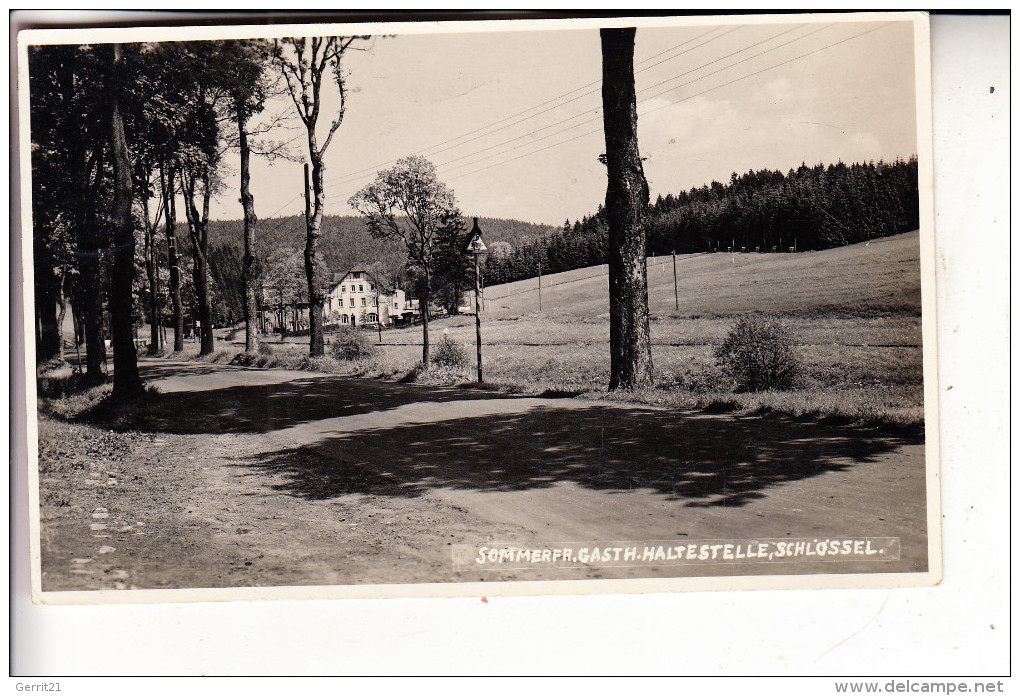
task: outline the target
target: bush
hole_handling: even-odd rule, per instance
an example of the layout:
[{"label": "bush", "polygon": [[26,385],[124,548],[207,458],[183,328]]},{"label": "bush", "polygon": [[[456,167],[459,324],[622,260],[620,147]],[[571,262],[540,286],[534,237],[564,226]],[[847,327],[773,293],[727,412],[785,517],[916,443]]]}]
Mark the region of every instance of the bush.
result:
[{"label": "bush", "polygon": [[430,359],[431,363],[437,366],[454,368],[465,367],[467,364],[467,355],[462,345],[454,341],[444,334],[432,352]]},{"label": "bush", "polygon": [[310,357],[306,358],[306,364],[301,368],[310,371],[328,373],[340,373],[341,367],[337,360],[329,356],[319,356],[317,357]]},{"label": "bush", "polygon": [[241,352],[234,356],[229,364],[235,366],[241,366],[248,367],[257,366],[258,355],[247,352]]},{"label": "bush", "polygon": [[356,329],[347,327],[339,330],[329,345],[329,353],[332,358],[342,361],[355,361],[374,357],[378,351],[378,347]]},{"label": "bush", "polygon": [[273,355],[273,350],[271,346],[261,341],[258,346],[258,352],[260,355],[267,356]]},{"label": "bush", "polygon": [[668,389],[675,389],[682,392],[699,393],[704,393],[728,389],[727,376],[721,371],[717,365],[707,364],[708,365],[696,364],[692,366],[686,366],[679,369],[673,376],[672,382],[668,381],[659,386]]},{"label": "bush", "polygon": [[715,352],[717,364],[735,381],[737,391],[754,392],[790,388],[799,370],[799,360],[792,348],[788,331],[778,318],[764,315],[749,315],[740,319]]}]

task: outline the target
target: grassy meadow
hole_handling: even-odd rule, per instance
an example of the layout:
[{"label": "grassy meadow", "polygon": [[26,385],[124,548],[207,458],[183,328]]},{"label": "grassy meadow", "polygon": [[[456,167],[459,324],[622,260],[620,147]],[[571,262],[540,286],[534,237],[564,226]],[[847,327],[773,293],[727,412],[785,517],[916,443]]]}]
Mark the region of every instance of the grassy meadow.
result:
[{"label": "grassy meadow", "polygon": [[[485,381],[493,387],[512,392],[629,400],[685,408],[755,412],[771,411],[801,417],[848,419],[919,427],[923,422],[919,240],[916,232],[831,250],[793,254],[718,253],[677,256],[677,310],[671,257],[649,258],[649,297],[653,361],[657,384],[652,388],[621,394],[607,394],[609,375],[608,283],[605,265],[542,278],[542,309],[538,306],[538,279],[487,288],[483,327],[483,364]],[[421,369],[421,327],[383,330],[381,344],[375,331],[363,330],[364,338],[381,345],[373,358],[348,362],[325,358],[307,360],[306,338],[267,341],[271,354],[260,356],[259,365],[437,384],[474,382],[474,316],[458,316],[432,321],[430,334],[433,347],[445,336],[463,346],[467,359],[465,366]],[[789,329],[802,366],[793,390],[736,394],[714,359],[714,351],[740,315],[760,310],[780,316]],[[210,360],[229,363],[244,344],[221,341]]]}]

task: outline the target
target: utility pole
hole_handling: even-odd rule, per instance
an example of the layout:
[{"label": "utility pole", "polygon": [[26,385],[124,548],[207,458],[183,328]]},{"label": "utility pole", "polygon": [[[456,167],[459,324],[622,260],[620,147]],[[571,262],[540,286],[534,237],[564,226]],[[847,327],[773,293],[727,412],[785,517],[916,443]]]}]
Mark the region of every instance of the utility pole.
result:
[{"label": "utility pole", "polygon": [[377,277],[376,279],[376,297],[378,340],[381,345],[382,341],[382,320],[383,322],[382,313],[381,290]]},{"label": "utility pole", "polygon": [[539,310],[541,313],[542,309],[542,261],[539,257],[538,264],[538,296]]},{"label": "utility pole", "polygon": [[479,384],[483,383],[481,340],[481,291],[480,268],[480,254],[475,253],[474,258],[475,284],[475,315],[476,337],[476,352],[477,380]]},{"label": "utility pole", "polygon": [[677,276],[676,259],[676,255],[675,232],[674,233],[674,241],[672,251],[673,277],[674,283],[675,309],[679,310],[678,291]]},{"label": "utility pole", "polygon": [[481,326],[482,297],[480,267],[480,258],[487,253],[487,249],[482,239],[477,216],[465,251],[474,256],[475,286],[475,314],[477,382],[483,384],[482,355]]}]

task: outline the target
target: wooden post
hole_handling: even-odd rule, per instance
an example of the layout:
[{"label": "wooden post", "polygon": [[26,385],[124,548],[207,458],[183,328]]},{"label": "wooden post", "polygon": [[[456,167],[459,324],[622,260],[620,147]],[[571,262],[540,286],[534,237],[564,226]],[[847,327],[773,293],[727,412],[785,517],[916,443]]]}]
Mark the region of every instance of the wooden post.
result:
[{"label": "wooden post", "polygon": [[479,384],[483,384],[482,359],[481,318],[481,285],[479,255],[475,252],[474,257],[475,283],[475,309],[476,343],[477,379]]},{"label": "wooden post", "polygon": [[676,234],[674,229],[672,252],[673,274],[675,302],[675,310],[679,309],[677,276],[676,259]]},{"label": "wooden post", "polygon": [[539,258],[538,265],[538,294],[539,310],[541,313],[542,309],[542,262]]}]

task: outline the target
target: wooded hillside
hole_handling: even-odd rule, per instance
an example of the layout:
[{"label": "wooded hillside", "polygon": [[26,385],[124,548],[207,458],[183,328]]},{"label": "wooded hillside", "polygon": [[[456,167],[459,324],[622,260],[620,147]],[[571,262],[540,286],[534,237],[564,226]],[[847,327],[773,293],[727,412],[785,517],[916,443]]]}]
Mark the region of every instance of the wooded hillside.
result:
[{"label": "wooded hillside", "polygon": [[[403,268],[406,254],[402,245],[392,240],[372,238],[361,216],[324,216],[321,231],[321,253],[330,271],[339,272],[357,265],[370,265],[378,262],[389,276],[396,276]],[[479,222],[487,243],[504,242],[516,249],[553,234],[558,229],[549,225],[532,223],[511,219],[480,217]],[[273,249],[284,248],[302,249],[304,242],[304,227],[302,214],[287,217],[262,220],[258,223],[259,256],[264,260]],[[242,242],[243,220],[210,221],[210,247],[240,247]]]},{"label": "wooded hillside", "polygon": [[[727,185],[717,181],[673,195],[659,196],[649,208],[645,218],[648,254],[686,253],[745,249],[749,251],[821,250],[911,231],[919,227],[917,160],[913,157],[908,160],[847,165],[843,163],[799,167],[786,173],[765,169],[732,176]],[[597,212],[573,223],[567,220],[562,230],[505,254],[492,254],[486,267],[486,283],[490,285],[535,277],[541,272],[549,274],[606,263],[607,229],[601,205]]]}]

